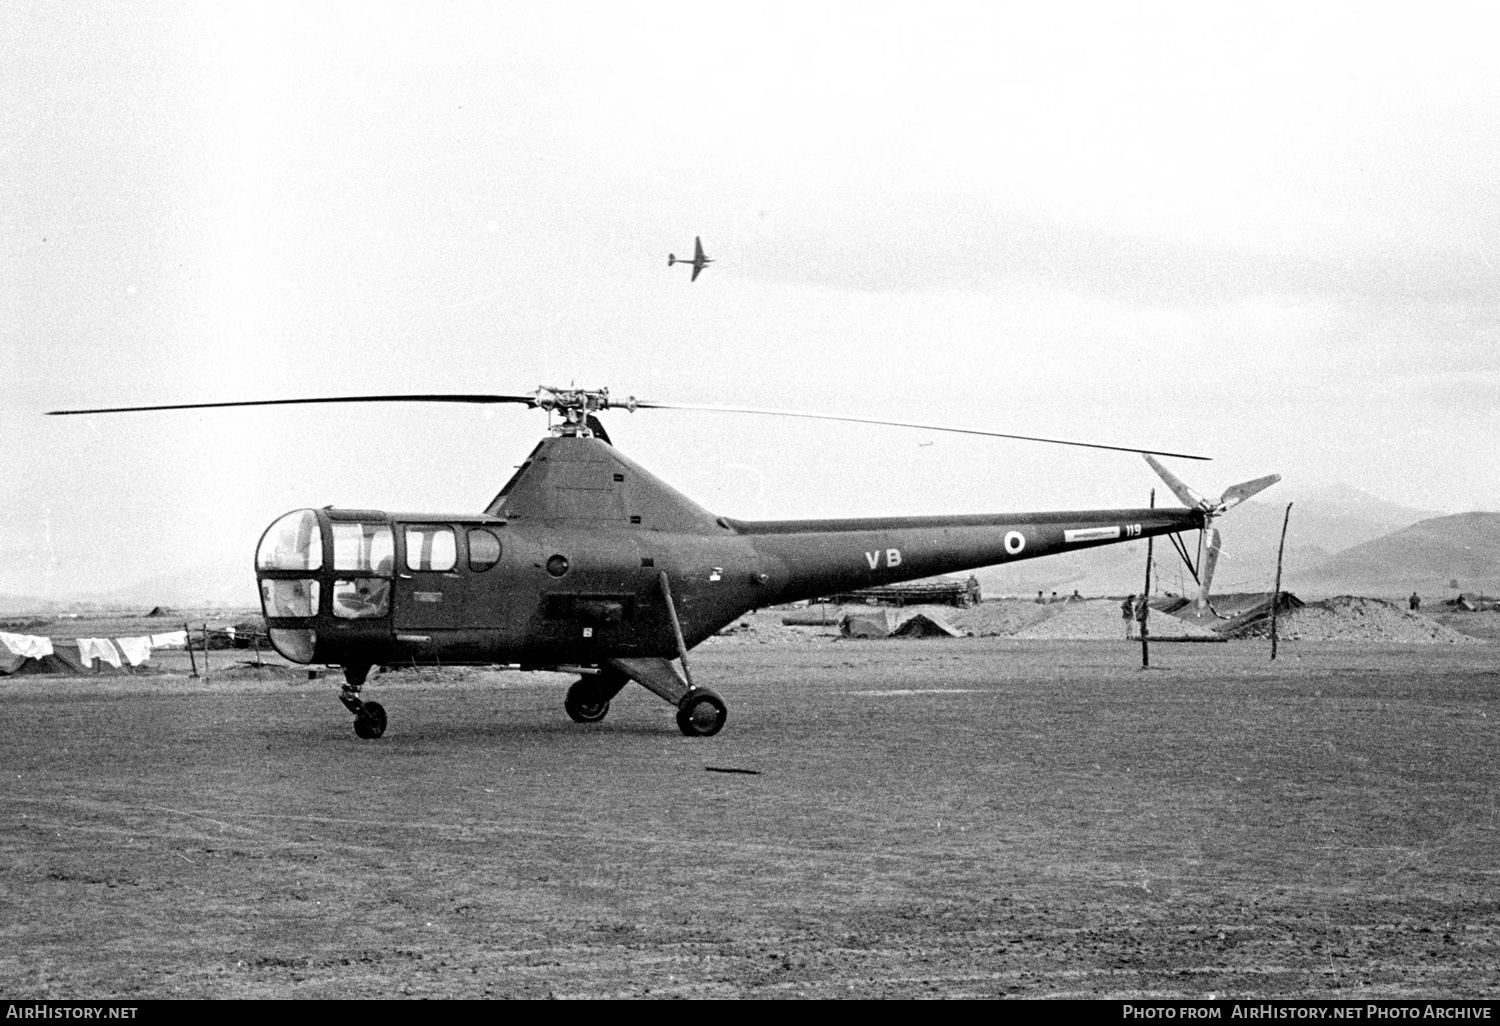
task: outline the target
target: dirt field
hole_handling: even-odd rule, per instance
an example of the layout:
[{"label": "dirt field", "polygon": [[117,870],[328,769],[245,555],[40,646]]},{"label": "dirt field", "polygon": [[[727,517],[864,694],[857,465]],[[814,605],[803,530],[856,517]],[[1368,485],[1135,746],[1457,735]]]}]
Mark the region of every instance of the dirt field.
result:
[{"label": "dirt field", "polygon": [[336,682],[289,670],[240,671],[203,682],[172,674],[0,679],[7,740],[0,753],[0,986],[7,998],[238,996],[1452,996],[1494,998],[1500,991],[1499,649],[1489,646],[1285,644],[1275,665],[1261,643],[1156,646],[1148,672],[1125,641],[771,641],[748,632],[704,645],[693,670],[728,699],[729,725],[714,739],[681,738],[667,706],[637,687],[626,690],[604,724],[578,727],[560,709],[565,677],[457,670],[383,675],[368,689],[392,717],[385,739],[361,743],[335,698]]}]

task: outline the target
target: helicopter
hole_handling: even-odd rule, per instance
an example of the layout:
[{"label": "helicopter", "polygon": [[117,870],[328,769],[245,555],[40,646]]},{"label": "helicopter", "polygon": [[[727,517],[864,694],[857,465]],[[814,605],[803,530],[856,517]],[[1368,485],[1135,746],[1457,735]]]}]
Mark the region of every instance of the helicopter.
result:
[{"label": "helicopter", "polygon": [[[549,431],[482,512],[410,513],[332,507],[296,509],[274,520],[258,542],[254,563],[270,644],[291,663],[341,666],[345,680],[339,694],[359,738],[378,739],[388,727],[385,708],[362,693],[373,667],[493,665],[578,674],[563,700],[566,714],[577,723],[599,722],[620,690],[633,681],[672,705],[682,735],[715,736],[726,723],[727,705],[718,693],[693,681],[688,652],[752,609],[1080,549],[1168,535],[1207,596],[1219,544],[1214,518],[1280,479],[1276,474],[1231,486],[1217,501],[1202,497],[1153,457],[1205,460],[1203,456],[958,427],[765,408],[677,404],[612,397],[608,390],[542,387],[531,393],[346,396],[51,411],[57,415],[334,403],[421,402],[524,405],[547,412]],[[616,410],[670,409],[771,415],[908,427],[1143,454],[1186,507],[802,520],[750,521],[715,515],[613,447],[598,414]],[[1192,560],[1180,534],[1200,530],[1198,560]]]}]

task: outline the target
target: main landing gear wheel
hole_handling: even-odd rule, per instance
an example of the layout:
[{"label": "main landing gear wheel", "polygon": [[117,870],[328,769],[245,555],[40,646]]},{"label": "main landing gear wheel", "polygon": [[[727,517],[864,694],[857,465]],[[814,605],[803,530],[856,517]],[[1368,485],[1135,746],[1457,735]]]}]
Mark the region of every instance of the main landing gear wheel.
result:
[{"label": "main landing gear wheel", "polygon": [[570,686],[565,697],[565,710],[570,718],[576,723],[594,723],[604,719],[610,707],[609,699],[600,697],[595,681],[588,677],[583,677]]},{"label": "main landing gear wheel", "polygon": [[681,701],[676,715],[679,728],[684,735],[691,737],[708,737],[718,733],[723,726],[727,717],[727,709],[722,699],[714,692],[705,688],[698,688],[690,691]]},{"label": "main landing gear wheel", "polygon": [[386,713],[382,705],[377,702],[363,702],[361,711],[354,720],[354,731],[361,739],[373,739],[381,737],[385,731],[387,723]]}]

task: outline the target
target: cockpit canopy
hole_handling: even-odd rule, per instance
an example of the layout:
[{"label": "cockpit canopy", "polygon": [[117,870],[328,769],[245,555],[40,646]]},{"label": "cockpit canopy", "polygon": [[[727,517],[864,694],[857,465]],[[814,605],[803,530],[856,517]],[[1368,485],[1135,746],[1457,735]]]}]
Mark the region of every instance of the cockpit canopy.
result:
[{"label": "cockpit canopy", "polygon": [[[376,619],[390,615],[390,581],[394,568],[394,534],[391,524],[375,514],[349,520],[346,512],[335,517],[305,508],[284,515],[269,527],[258,546],[256,561],[263,609],[273,646],[290,660],[307,663],[313,659],[318,635],[310,622],[321,613],[345,620]],[[324,531],[331,544],[331,561],[325,558]],[[328,609],[323,609],[324,595],[328,596]]]},{"label": "cockpit canopy", "polygon": [[256,570],[316,570],[321,568],[323,559],[322,538],[316,513],[309,508],[286,514],[273,523],[265,533],[258,548],[256,563]]}]

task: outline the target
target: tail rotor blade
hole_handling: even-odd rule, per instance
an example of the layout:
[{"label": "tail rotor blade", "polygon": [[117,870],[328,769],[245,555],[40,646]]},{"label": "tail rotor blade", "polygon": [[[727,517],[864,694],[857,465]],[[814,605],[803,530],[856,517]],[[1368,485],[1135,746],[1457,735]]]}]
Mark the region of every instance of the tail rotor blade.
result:
[{"label": "tail rotor blade", "polygon": [[1144,458],[1152,468],[1163,480],[1183,504],[1190,508],[1207,508],[1208,504],[1202,496],[1175,475],[1151,455],[1147,454]]},{"label": "tail rotor blade", "polygon": [[1229,509],[1281,480],[1279,473],[1266,476],[1234,485],[1226,489],[1220,500],[1220,509]]},{"label": "tail rotor blade", "polygon": [[1212,579],[1221,548],[1220,532],[1214,528],[1208,528],[1207,533],[1207,545],[1202,565],[1200,569],[1201,585],[1200,592],[1197,602],[1197,608],[1201,610],[1207,607],[1210,601]]}]

